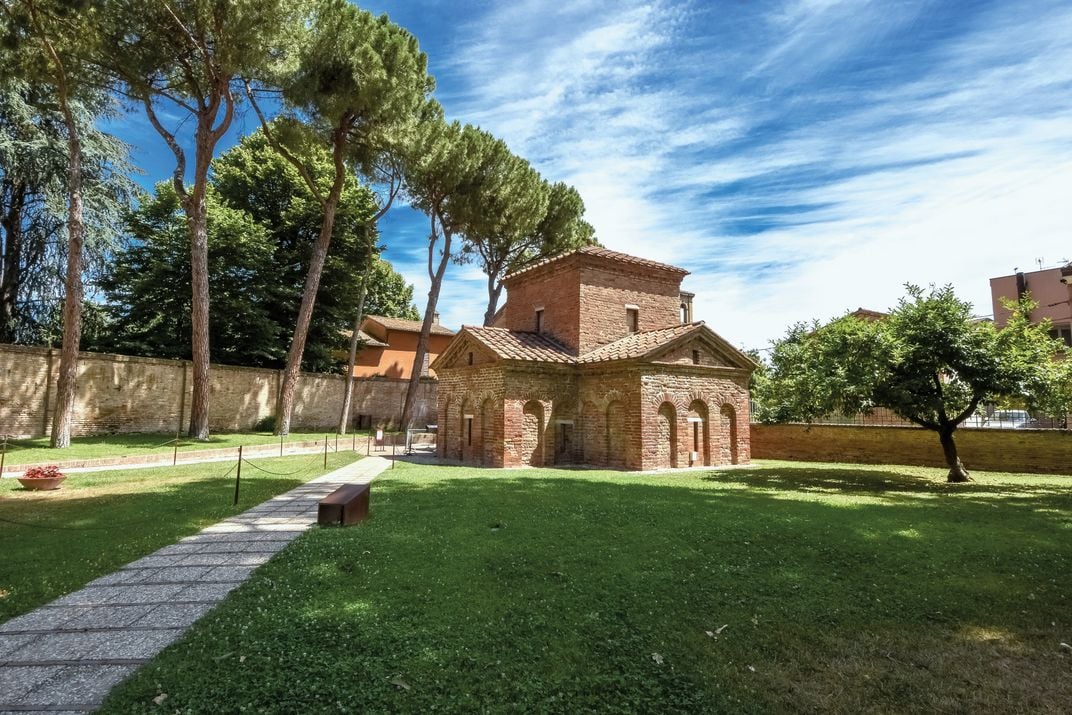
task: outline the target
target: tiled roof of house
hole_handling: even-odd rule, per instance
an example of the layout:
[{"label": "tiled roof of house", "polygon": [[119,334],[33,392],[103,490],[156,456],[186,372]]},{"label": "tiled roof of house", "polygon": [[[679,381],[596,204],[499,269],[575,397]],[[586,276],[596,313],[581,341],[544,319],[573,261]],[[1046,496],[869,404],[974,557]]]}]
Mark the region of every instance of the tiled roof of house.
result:
[{"label": "tiled roof of house", "polygon": [[674,272],[683,276],[689,274],[687,270],[671,265],[650,260],[615,251],[599,246],[587,246],[574,251],[547,258],[519,270],[512,272],[503,279],[508,280],[542,266],[569,258],[576,255],[586,255],[626,264],[652,269]]},{"label": "tiled roof of house", "polygon": [[[393,330],[405,332],[420,332],[422,327],[422,321],[416,321],[373,315],[367,315],[365,319],[375,321],[389,330]],[[431,334],[446,335],[454,335],[454,331],[434,323],[431,327]]]},{"label": "tiled roof of house", "polygon": [[467,326],[463,329],[502,359],[547,362],[566,364],[582,364],[639,358],[680,337],[701,327],[704,323],[699,322],[637,333],[625,337],[580,356],[573,356],[568,349],[546,335],[530,332],[514,331],[503,328]]},{"label": "tiled roof of house", "polygon": [[577,358],[578,363],[590,363],[607,361],[632,359],[642,357],[678,338],[696,330],[703,326],[703,321],[679,325],[667,328],[637,332],[595,349]]},{"label": "tiled roof of house", "polygon": [[[387,343],[381,341],[359,329],[358,334],[359,341],[367,347],[390,347]],[[352,336],[352,330],[344,330],[340,332],[345,336],[348,342]]]},{"label": "tiled roof of house", "polygon": [[888,317],[889,314],[860,307],[858,309],[849,313],[849,315],[865,321],[877,321],[882,320]]},{"label": "tiled roof of house", "polygon": [[565,347],[543,334],[508,330],[504,328],[464,326],[463,330],[471,335],[502,359],[528,360],[569,364],[574,364],[576,360]]}]

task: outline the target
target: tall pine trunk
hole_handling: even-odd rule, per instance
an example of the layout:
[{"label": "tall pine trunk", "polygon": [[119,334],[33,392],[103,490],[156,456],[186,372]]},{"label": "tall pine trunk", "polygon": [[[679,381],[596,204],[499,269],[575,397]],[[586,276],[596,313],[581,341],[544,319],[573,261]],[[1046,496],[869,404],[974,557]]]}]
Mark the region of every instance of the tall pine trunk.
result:
[{"label": "tall pine trunk", "polygon": [[487,307],[483,323],[484,327],[491,326],[493,322],[498,309],[498,302],[501,295],[502,285],[498,280],[496,275],[488,275],[488,294],[489,298]]},{"label": "tall pine trunk", "polygon": [[209,423],[210,375],[210,299],[208,273],[207,213],[204,190],[198,192],[196,183],[186,212],[190,242],[191,268],[191,334],[192,380],[191,409],[187,436],[197,440],[208,440],[210,434]]},{"label": "tall pine trunk", "polygon": [[358,304],[349,351],[343,401],[337,434],[346,434],[349,423],[349,417],[351,409],[353,384],[355,380],[354,373],[359,342],[359,330],[362,320],[363,309],[367,291],[368,274],[371,269],[371,258],[370,265],[366,266],[362,279]]},{"label": "tall pine trunk", "polygon": [[938,431],[942,448],[946,463],[949,468],[949,472],[947,478],[947,482],[956,483],[970,481],[971,479],[969,474],[959,457],[957,448],[953,436],[954,428],[944,427]]},{"label": "tall pine trunk", "polygon": [[56,394],[55,410],[53,416],[50,444],[55,448],[66,448],[70,446],[71,429],[77,380],[78,358],[81,328],[81,312],[83,292],[82,277],[84,237],[82,184],[82,150],[79,131],[69,104],[65,88],[61,86],[60,102],[68,135],[68,248],[63,317],[63,334]]},{"label": "tall pine trunk", "polygon": [[[435,272],[430,274],[431,286],[428,295],[428,300],[414,359],[399,426],[403,430],[408,429],[411,421],[413,408],[419,388],[425,359],[427,355],[429,338],[434,320],[443,279],[450,255],[452,236],[450,231],[443,230],[444,241],[441,258]],[[429,254],[428,263],[432,266],[435,247],[435,241],[430,239],[428,250]]]},{"label": "tall pine trunk", "polygon": [[291,345],[284,372],[280,394],[276,430],[277,435],[289,435],[296,388],[300,373],[301,365],[321,276],[331,242],[336,211],[343,184],[342,176],[338,174],[331,191],[324,204],[324,215],[320,233],[312,254]]}]

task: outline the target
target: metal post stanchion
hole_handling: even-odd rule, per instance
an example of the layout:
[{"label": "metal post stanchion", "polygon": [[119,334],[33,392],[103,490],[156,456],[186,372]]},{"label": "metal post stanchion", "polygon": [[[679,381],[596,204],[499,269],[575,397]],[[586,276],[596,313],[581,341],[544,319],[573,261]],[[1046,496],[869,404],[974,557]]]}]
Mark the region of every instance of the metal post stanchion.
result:
[{"label": "metal post stanchion", "polygon": [[326,471],[327,466],[328,444],[327,439],[325,436],[324,445],[323,463],[323,467]]},{"label": "metal post stanchion", "polygon": [[237,469],[236,470],[236,480],[233,504],[237,506],[239,499],[240,480],[243,454],[243,448],[240,444],[239,448]]}]

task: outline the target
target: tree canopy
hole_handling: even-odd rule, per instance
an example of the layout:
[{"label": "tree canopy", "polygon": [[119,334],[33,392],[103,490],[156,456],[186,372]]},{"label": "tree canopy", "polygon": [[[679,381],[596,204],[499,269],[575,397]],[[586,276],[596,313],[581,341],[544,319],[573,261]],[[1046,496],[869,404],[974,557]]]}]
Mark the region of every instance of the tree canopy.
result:
[{"label": "tree canopy", "polygon": [[[310,237],[318,235],[321,209],[292,165],[274,151],[259,131],[216,159],[207,201],[208,234],[211,245],[209,278],[214,306],[209,326],[212,361],[281,368],[286,360],[286,339],[297,313],[310,251]],[[160,184],[154,196],[146,196],[129,219],[129,244],[117,254],[111,271],[102,283],[109,301],[108,312],[114,319],[112,335],[93,343],[99,349],[167,357],[189,358],[190,257],[183,255],[185,226],[180,204],[170,185]],[[314,311],[304,363],[306,370],[323,371],[335,369],[358,301],[358,285],[377,245],[366,220],[376,210],[370,191],[350,178],[343,189],[335,229],[335,248],[324,269],[322,298]],[[372,257],[368,312],[415,319],[411,289],[387,262]],[[330,162],[321,148],[312,147],[307,162],[317,172],[330,172]]]},{"label": "tree canopy", "polygon": [[[0,341],[33,344],[52,344],[59,340],[57,315],[63,299],[64,272],[67,258],[66,210],[67,176],[67,138],[62,117],[42,86],[8,77],[0,88]],[[111,111],[105,94],[72,102],[72,111],[81,128],[85,250],[84,273],[86,282],[92,285],[122,230],[122,219],[134,190],[128,145],[97,127],[96,121]]]},{"label": "tree canopy", "polygon": [[594,229],[583,220],[584,204],[576,189],[563,183],[549,184],[522,158],[513,154],[500,142],[492,142],[489,167],[478,191],[470,196],[475,205],[462,247],[456,258],[459,262],[477,261],[487,278],[488,302],[484,318],[484,325],[491,325],[497,310],[505,276],[533,262],[594,243]]},{"label": "tree canopy", "polygon": [[1048,336],[1048,324],[1030,325],[1030,303],[1017,304],[1007,325],[999,331],[991,322],[973,319],[971,305],[957,298],[949,285],[927,291],[909,284],[908,294],[886,318],[868,321],[849,315],[827,324],[795,324],[771,352],[771,369],[757,387],[758,417],[767,422],[796,421],[809,422],[827,414],[856,414],[884,406],[910,422],[938,433],[953,482],[970,478],[958,456],[952,433],[983,403],[1016,397],[1035,404],[1052,385],[1058,343]]}]

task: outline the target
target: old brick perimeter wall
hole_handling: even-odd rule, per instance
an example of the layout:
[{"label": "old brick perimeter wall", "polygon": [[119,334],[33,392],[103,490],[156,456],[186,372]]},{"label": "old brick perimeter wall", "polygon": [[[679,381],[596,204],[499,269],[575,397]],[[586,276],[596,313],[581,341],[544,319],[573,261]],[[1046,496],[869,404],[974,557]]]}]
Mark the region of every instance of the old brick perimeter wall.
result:
[{"label": "old brick perimeter wall", "polygon": [[[751,429],[751,450],[753,459],[773,459],[881,464],[898,464],[943,467],[944,461],[936,432],[910,427],[770,425],[752,424]],[[1072,474],[1072,430],[967,429],[957,430],[955,437],[961,458],[968,469],[1017,472]]]},{"label": "old brick perimeter wall", "polygon": [[[186,430],[192,387],[190,362],[81,352],[73,431],[76,435],[124,432],[172,432]],[[59,350],[0,344],[0,433],[23,438],[48,435],[54,408]],[[282,372],[277,370],[213,365],[211,370],[210,429],[217,431],[250,430],[261,418],[273,416]],[[298,383],[292,429],[336,429],[345,381],[341,375],[303,373]],[[352,415],[370,415],[374,423],[397,423],[408,382],[385,377],[355,380]],[[435,380],[424,380],[417,398],[417,420],[427,420],[435,414]]]}]

